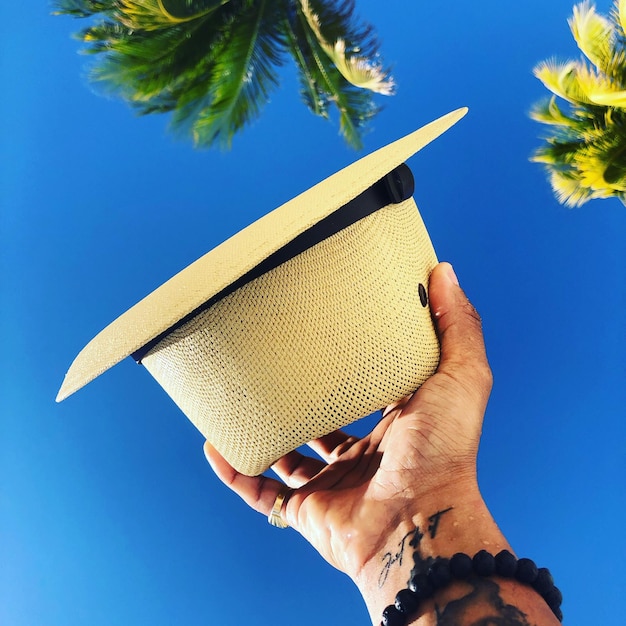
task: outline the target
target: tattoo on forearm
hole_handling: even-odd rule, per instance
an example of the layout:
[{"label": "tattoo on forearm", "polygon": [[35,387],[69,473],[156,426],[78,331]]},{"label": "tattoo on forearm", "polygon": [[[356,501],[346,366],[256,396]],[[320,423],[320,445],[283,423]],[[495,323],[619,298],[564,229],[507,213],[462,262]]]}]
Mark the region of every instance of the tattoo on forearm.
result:
[{"label": "tattoo on forearm", "polygon": [[524,613],[514,606],[506,603],[501,597],[499,584],[494,580],[479,578],[467,582],[473,589],[461,598],[450,601],[442,607],[435,603],[436,622],[437,626],[532,626]]},{"label": "tattoo on forearm", "polygon": [[[383,555],[382,559],[384,563],[383,568],[379,576],[378,584],[379,588],[382,588],[388,577],[391,568],[396,562],[400,566],[402,566],[403,559],[406,541],[409,537],[414,536],[418,529],[416,531],[412,531],[406,534],[401,540],[398,545],[398,551],[394,553],[392,552],[388,552]],[[413,546],[413,538],[409,543],[409,545]]]},{"label": "tattoo on forearm", "polygon": [[419,527],[416,527],[415,530],[411,533],[413,536],[410,542],[409,543],[410,546],[416,549],[419,545],[420,542],[424,535],[420,531]]},{"label": "tattoo on forearm", "polygon": [[[500,586],[495,580],[479,577],[472,577],[465,582],[466,588],[460,592],[460,597],[448,601],[443,604],[435,601],[436,626],[533,626],[527,621],[527,616],[516,607],[505,602],[500,595]],[[414,565],[411,575],[426,573],[434,560],[432,557],[423,558],[418,549],[413,553]]]},{"label": "tattoo on forearm", "polygon": [[[417,551],[420,542],[424,535],[417,526],[415,529],[404,536],[398,544],[398,550],[395,552],[388,552],[383,555],[382,560],[384,564],[378,580],[379,588],[382,588],[388,578],[389,572],[392,566],[397,563],[399,567],[402,566],[406,544],[409,537],[408,545]],[[441,517],[446,513],[452,510],[453,506],[447,509],[436,513],[427,518],[429,522],[428,531],[431,538],[435,538]]]},{"label": "tattoo on forearm", "polygon": [[453,507],[448,507],[450,508],[440,511],[429,517],[429,523],[428,529],[431,538],[435,538],[439,525],[440,520],[443,515],[448,512],[452,510]]},{"label": "tattoo on forearm", "polygon": [[[528,620],[527,615],[513,605],[509,604],[502,598],[500,586],[496,580],[479,577],[469,577],[458,589],[452,591],[452,597],[444,595],[445,601],[435,599],[434,608],[437,626],[533,626]],[[420,551],[420,545],[425,534],[417,527],[402,538],[397,545],[397,550],[387,552],[382,556],[383,567],[378,580],[379,588],[383,587],[393,566],[402,566],[408,544],[412,549],[414,565],[409,579],[418,574],[426,574],[434,561],[433,557],[423,557]],[[431,538],[435,538],[439,529],[441,520],[453,507],[435,513],[428,518],[427,532]]]}]

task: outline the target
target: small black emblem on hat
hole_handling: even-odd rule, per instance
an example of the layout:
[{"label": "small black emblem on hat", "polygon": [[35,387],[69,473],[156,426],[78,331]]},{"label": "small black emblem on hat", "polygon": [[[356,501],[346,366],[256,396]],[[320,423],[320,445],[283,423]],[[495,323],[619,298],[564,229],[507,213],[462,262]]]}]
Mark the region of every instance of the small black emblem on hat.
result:
[{"label": "small black emblem on hat", "polygon": [[423,284],[420,283],[418,288],[420,300],[423,307],[426,307],[428,304],[428,296],[427,291]]}]

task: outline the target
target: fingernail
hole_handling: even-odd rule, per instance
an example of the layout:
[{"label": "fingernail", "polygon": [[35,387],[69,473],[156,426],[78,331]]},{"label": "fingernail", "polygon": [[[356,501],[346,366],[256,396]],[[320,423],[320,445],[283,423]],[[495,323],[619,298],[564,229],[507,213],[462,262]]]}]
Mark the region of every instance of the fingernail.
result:
[{"label": "fingernail", "polygon": [[206,458],[209,463],[211,463],[210,452],[211,447],[209,442],[207,441],[206,440],[203,446],[203,451]]},{"label": "fingernail", "polygon": [[446,264],[446,273],[448,278],[451,282],[457,286],[459,286],[459,282],[455,272],[451,264],[447,263]]}]

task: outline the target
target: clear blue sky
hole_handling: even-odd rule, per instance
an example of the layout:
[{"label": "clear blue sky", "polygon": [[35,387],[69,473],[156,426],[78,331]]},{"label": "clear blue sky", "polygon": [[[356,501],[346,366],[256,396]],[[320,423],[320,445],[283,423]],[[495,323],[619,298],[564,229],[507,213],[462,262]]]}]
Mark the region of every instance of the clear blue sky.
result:
[{"label": "clear blue sky", "polygon": [[[351,581],[325,564],[293,530],[277,531],[216,481],[203,457],[202,438],[144,370],[127,360],[59,406],[53,400],[71,359],[99,330],[173,274],[248,223],[360,156],[344,146],[335,126],[313,117],[299,101],[293,70],[285,67],[283,84],[259,121],[235,139],[232,152],[198,151],[167,133],[165,118],[138,118],[122,103],[97,96],[84,79],[86,64],[71,36],[80,22],[51,16],[45,2],[5,3],[1,30],[0,316],[2,344],[0,410],[0,623],[15,626],[285,624],[342,626],[367,623],[367,613]],[[470,106],[468,118],[410,162],[418,184],[415,196],[441,259],[453,261],[463,286],[482,314],[495,381],[480,453],[480,484],[494,515],[517,552],[551,568],[565,596],[566,625],[623,624],[624,557],[625,407],[626,209],[616,200],[594,202],[574,211],[558,206],[540,168],[527,160],[542,129],[526,117],[529,107],[545,92],[530,71],[536,62],[553,55],[578,56],[565,21],[571,12],[571,0],[452,2],[358,0],[358,14],[375,24],[400,88],[372,125],[364,152],[382,145],[459,106]]]}]

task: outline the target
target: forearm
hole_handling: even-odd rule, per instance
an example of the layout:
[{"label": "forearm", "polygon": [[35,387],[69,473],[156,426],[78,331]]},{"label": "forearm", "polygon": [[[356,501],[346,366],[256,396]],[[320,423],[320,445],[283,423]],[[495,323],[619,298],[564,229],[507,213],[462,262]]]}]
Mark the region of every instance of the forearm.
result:
[{"label": "forearm", "polygon": [[[463,488],[446,496],[435,496],[430,502],[419,506],[420,510],[398,521],[397,527],[389,529],[384,547],[366,563],[355,579],[367,605],[373,625],[379,626],[384,608],[392,603],[399,590],[407,588],[410,575],[421,572],[426,573],[435,557],[450,557],[459,552],[472,556],[483,549],[494,555],[503,550],[512,551],[490,514],[477,488],[470,490]],[[484,578],[475,576],[461,582],[453,582],[435,593],[432,599],[422,603],[417,611],[410,615],[406,625],[425,626],[462,626],[496,624],[500,626],[550,626],[560,624],[542,597],[531,587],[513,580],[494,576]]]}]

